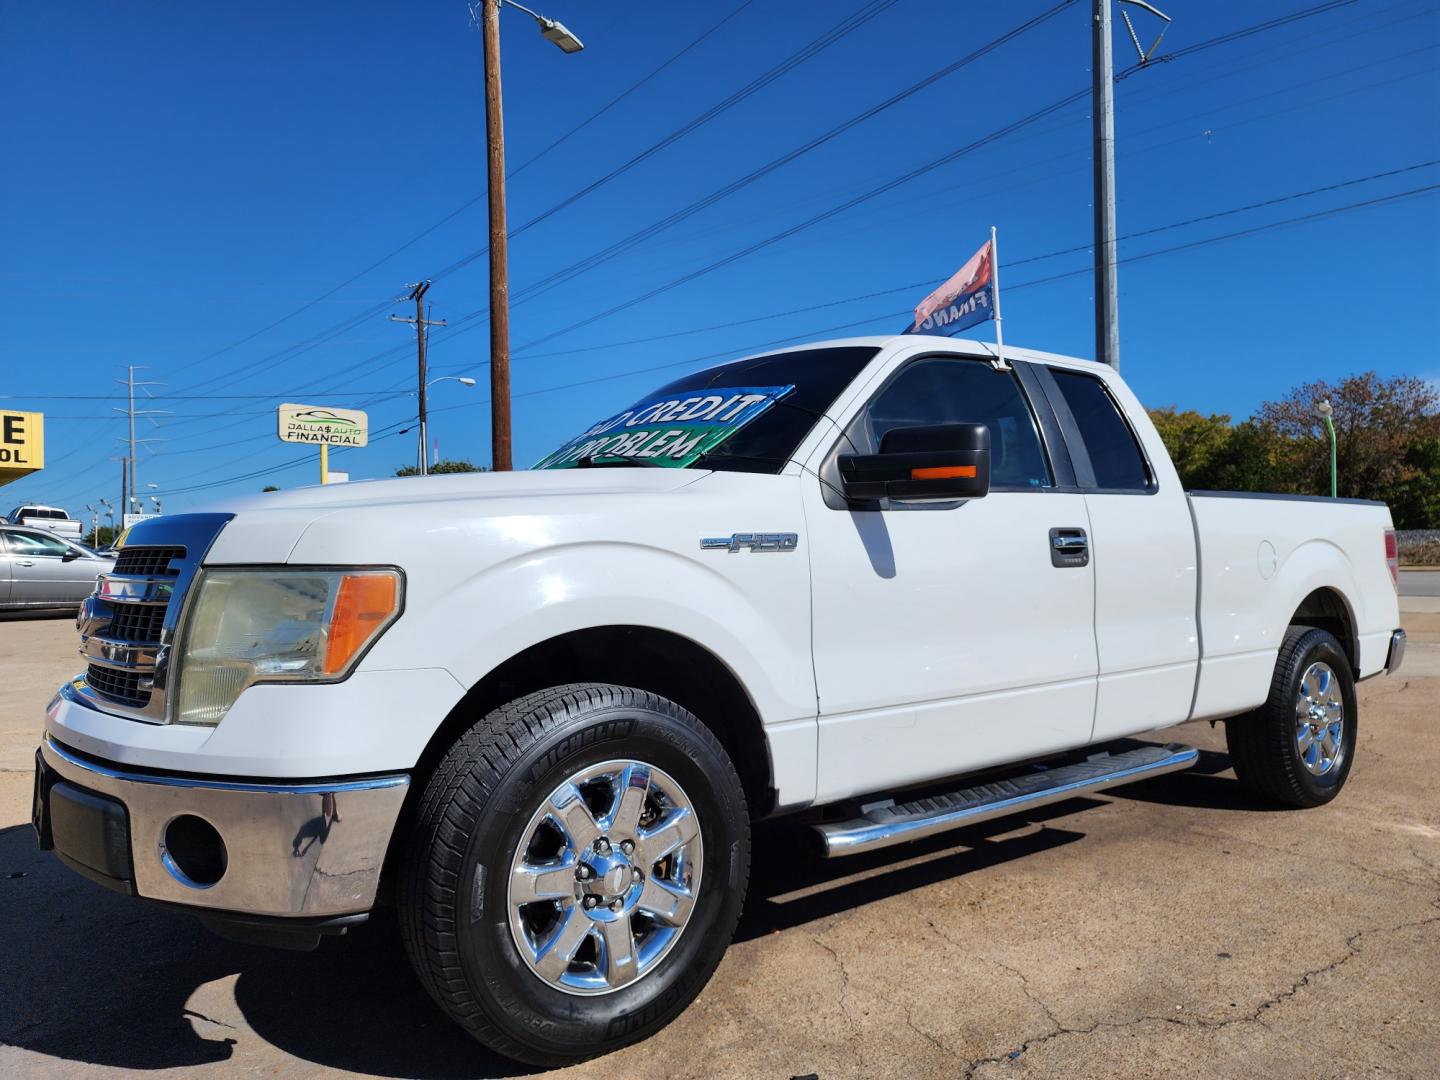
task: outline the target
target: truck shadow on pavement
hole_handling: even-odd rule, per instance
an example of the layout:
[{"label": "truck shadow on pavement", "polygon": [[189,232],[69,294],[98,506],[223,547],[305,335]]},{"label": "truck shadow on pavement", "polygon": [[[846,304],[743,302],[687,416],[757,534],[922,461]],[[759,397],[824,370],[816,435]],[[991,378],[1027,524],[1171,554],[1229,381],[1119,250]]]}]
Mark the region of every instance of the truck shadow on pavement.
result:
[{"label": "truck shadow on pavement", "polygon": [[[37,851],[29,825],[0,829],[0,1043],[64,1061],[140,1070],[191,1069],[232,1059],[238,1045],[256,1039],[266,1044],[245,1054],[248,1069],[277,1068],[276,1052],[319,1065],[382,1077],[516,1076],[531,1072],[478,1046],[435,1007],[409,967],[390,919],[383,916],[312,953],[295,953],[236,944],[213,936],[188,915],[108,893]],[[1187,806],[1259,808],[1222,772],[1229,764],[1222,754],[1205,754],[1195,772],[1173,774],[1090,798],[1084,797],[879,852],[826,861],[803,825],[787,822],[764,823],[755,829],[751,889],[736,940],[749,940],[1082,840],[1086,833],[1049,822],[1106,806],[1111,796]]]}]

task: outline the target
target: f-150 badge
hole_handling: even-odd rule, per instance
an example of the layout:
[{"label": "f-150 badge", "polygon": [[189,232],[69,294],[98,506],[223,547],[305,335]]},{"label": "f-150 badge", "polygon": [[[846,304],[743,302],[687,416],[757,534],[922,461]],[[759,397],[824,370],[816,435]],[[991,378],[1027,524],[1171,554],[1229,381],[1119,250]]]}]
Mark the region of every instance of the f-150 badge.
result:
[{"label": "f-150 badge", "polygon": [[754,552],[783,552],[795,550],[798,546],[798,533],[735,533],[728,537],[701,538],[700,543],[701,548],[707,550],[726,550],[736,553],[745,547]]}]

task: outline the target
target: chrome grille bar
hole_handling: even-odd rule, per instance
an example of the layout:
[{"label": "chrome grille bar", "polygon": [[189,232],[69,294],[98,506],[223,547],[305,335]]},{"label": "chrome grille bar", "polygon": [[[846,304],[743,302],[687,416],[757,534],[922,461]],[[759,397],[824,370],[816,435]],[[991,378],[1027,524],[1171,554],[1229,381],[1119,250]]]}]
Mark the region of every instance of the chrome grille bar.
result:
[{"label": "chrome grille bar", "polygon": [[95,592],[84,602],[77,620],[81,656],[87,661],[87,671],[72,684],[75,693],[93,708],[151,723],[169,722],[166,694],[169,678],[169,652],[175,643],[187,591],[207,551],[231,514],[194,514],[163,517],[134,526],[112,572],[100,576]]}]

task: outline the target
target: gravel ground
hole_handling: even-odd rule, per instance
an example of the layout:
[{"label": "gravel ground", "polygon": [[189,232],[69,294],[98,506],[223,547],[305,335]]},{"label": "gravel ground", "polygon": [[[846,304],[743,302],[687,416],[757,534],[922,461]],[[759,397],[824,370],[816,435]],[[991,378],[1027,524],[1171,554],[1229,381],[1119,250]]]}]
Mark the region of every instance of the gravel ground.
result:
[{"label": "gravel ground", "polygon": [[[671,1027],[645,1043],[560,1076],[791,1078],[962,1077],[1415,1077],[1440,1075],[1440,752],[1434,703],[1440,688],[1440,614],[1407,612],[1414,669],[1362,684],[1360,749],[1346,792],[1331,806],[1313,811],[1278,811],[1250,800],[1232,780],[1221,731],[1195,723],[1156,736],[1202,747],[1198,768],[906,847],[829,863],[803,855],[797,831],[781,824],[759,830],[750,899],[738,939],[702,997]],[[272,1076],[484,1077],[524,1074],[465,1039],[427,1002],[382,923],[309,954],[271,952],[212,939],[189,917],[110,895],[36,852],[28,821],[31,758],[46,700],[77,664],[69,620],[0,621],[0,1012],[0,1075],[72,1077],[169,1068],[191,1077]]]}]

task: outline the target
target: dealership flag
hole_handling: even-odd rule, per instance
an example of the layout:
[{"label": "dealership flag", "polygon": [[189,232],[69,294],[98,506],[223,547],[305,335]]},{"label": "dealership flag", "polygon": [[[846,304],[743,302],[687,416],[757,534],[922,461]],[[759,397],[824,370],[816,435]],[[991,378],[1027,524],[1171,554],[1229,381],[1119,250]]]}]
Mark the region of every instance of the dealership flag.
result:
[{"label": "dealership flag", "polygon": [[997,343],[999,339],[1000,323],[995,233],[992,227],[991,238],[954,275],[923,300],[915,309],[915,318],[907,333],[930,333],[951,335],[990,319],[996,319]]}]

